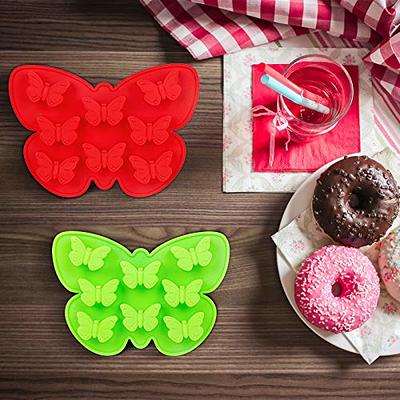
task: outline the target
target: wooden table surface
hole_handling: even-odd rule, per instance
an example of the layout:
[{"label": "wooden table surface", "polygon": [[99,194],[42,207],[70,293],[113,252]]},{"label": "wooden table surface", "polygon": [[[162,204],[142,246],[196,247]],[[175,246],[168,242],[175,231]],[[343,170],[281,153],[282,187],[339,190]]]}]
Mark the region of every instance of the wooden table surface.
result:
[{"label": "wooden table surface", "polygon": [[[0,0],[0,225],[1,255],[0,280],[0,399],[47,399],[227,399],[246,398],[257,399],[300,398],[327,399],[350,398],[367,399],[400,398],[400,359],[396,357],[381,358],[370,367],[358,356],[335,348],[312,333],[297,317],[285,297],[277,275],[274,246],[270,237],[277,229],[283,211],[290,196],[286,194],[223,194],[221,188],[222,144],[222,58],[197,62],[157,25],[136,0]],[[125,76],[151,66],[169,62],[188,62],[197,68],[201,79],[201,92],[199,104],[192,120],[181,132],[187,144],[187,160],[178,178],[162,193],[146,199],[128,198],[117,186],[106,192],[94,189],[78,199],[60,199],[48,193],[33,180],[23,162],[22,147],[28,133],[17,121],[11,110],[7,94],[8,75],[15,65],[27,63],[42,63],[65,68],[86,78],[93,83],[105,80],[115,83]],[[64,306],[70,295],[59,283],[53,270],[50,251],[52,239],[57,232],[71,229],[81,229],[109,236],[131,249],[140,246],[151,248],[163,241],[186,232],[208,229],[220,230],[230,238],[232,251],[231,262],[226,278],[212,297],[218,305],[218,320],[210,336],[197,350],[183,357],[171,358],[160,355],[153,346],[140,351],[131,347],[116,357],[99,357],[85,350],[74,340],[64,322]]]}]

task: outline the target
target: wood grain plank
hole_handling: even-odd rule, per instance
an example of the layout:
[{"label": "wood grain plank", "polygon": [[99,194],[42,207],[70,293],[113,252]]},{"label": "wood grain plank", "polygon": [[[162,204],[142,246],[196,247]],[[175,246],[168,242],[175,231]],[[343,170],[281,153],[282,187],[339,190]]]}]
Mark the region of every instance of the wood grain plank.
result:
[{"label": "wood grain plank", "polygon": [[[23,163],[22,154],[23,142],[29,133],[18,122],[12,112],[7,96],[7,78],[13,66],[23,63],[42,63],[59,66],[86,77],[90,82],[97,83],[102,80],[108,80],[113,83],[132,73],[147,67],[165,62],[164,53],[94,52],[0,52],[0,59],[0,162],[3,183],[0,187],[0,224],[24,223],[28,219],[32,224],[51,223],[69,223],[71,228],[75,225],[94,222],[102,225],[131,223],[158,226],[183,226],[192,227],[204,225],[246,226],[251,225],[268,226],[270,233],[276,229],[283,209],[290,196],[286,194],[250,193],[225,195],[221,190],[222,164],[221,154],[222,140],[222,106],[221,63],[219,59],[194,64],[200,75],[201,85],[200,102],[190,123],[180,131],[187,144],[187,160],[179,176],[167,189],[156,196],[144,199],[136,199],[126,196],[116,186],[105,193],[93,187],[82,197],[75,199],[60,199],[48,193],[33,180]],[[180,61],[180,56],[173,54],[169,59],[170,63]],[[64,207],[68,207],[68,212],[59,212]]]},{"label": "wood grain plank", "polygon": [[145,10],[138,0],[4,0],[0,1],[0,50],[47,50],[64,51],[68,50],[135,51],[147,52],[156,50],[185,53],[172,37],[162,30],[158,24]]},{"label": "wood grain plank", "polygon": [[91,400],[95,399],[104,400],[185,400],[192,399],[196,400],[213,399],[223,400],[242,399],[262,400],[271,399],[316,399],[321,400],[354,399],[365,400],[388,399],[398,399],[398,392],[395,386],[382,384],[381,379],[384,375],[389,380],[392,373],[388,371],[385,375],[372,374],[371,379],[360,379],[345,373],[341,374],[321,373],[310,376],[306,374],[287,374],[283,377],[272,372],[265,374],[229,374],[225,373],[215,374],[187,374],[177,373],[152,375],[140,373],[128,376],[116,373],[93,373],[89,376],[67,375],[58,374],[50,377],[36,377],[32,379],[3,379],[0,383],[0,397],[9,400]]}]

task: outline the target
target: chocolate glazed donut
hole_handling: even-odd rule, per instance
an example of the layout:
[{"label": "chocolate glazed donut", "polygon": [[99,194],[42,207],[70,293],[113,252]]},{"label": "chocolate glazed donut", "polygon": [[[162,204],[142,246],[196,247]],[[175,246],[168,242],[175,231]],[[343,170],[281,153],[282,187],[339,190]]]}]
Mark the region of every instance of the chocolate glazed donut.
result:
[{"label": "chocolate glazed donut", "polygon": [[375,242],[381,238],[392,224],[399,211],[399,190],[392,174],[378,162],[365,156],[346,157],[330,166],[320,177],[317,182],[312,201],[312,206],[315,219],[322,229],[335,241],[344,245],[358,248]]}]

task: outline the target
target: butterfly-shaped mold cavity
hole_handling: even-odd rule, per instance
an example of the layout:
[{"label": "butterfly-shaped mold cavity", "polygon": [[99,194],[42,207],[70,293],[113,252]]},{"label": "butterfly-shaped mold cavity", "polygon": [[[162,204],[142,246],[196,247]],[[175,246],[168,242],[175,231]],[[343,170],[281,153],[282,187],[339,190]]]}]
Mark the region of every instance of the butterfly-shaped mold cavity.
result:
[{"label": "butterfly-shaped mold cavity", "polygon": [[173,282],[165,278],[162,282],[163,287],[166,293],[164,297],[166,302],[172,307],[176,307],[180,304],[188,305],[186,306],[191,307],[196,305],[200,300],[200,292],[203,282],[201,279],[196,279],[191,282],[186,286],[182,285],[178,286]]},{"label": "butterfly-shaped mold cavity", "polygon": [[133,170],[133,177],[139,182],[143,184],[147,184],[153,180],[160,182],[164,182],[169,179],[173,171],[171,166],[173,157],[173,151],[168,151],[161,154],[157,159],[153,159],[147,160],[137,155],[133,155],[128,158],[132,166]]},{"label": "butterfly-shaped mold cavity", "polygon": [[50,107],[57,107],[62,103],[64,99],[64,95],[70,86],[70,82],[66,79],[62,78],[51,83],[45,80],[38,72],[32,71],[28,71],[27,76],[28,84],[26,88],[26,93],[27,97],[32,103],[36,103],[41,102],[46,103]]},{"label": "butterfly-shaped mold cavity", "polygon": [[51,121],[43,116],[37,117],[37,121],[39,128],[38,132],[41,140],[45,145],[51,146],[57,143],[61,143],[66,146],[73,144],[77,138],[77,133],[76,131],[79,125],[80,121],[80,116],[74,116],[61,123],[56,123]]},{"label": "butterfly-shaped mold cavity", "polygon": [[112,305],[116,299],[115,291],[116,291],[120,282],[116,279],[112,279],[107,282],[103,285],[94,285],[89,281],[83,278],[78,280],[79,286],[82,292],[81,297],[82,302],[86,305],[90,307],[94,306],[97,303],[101,304],[105,307]]},{"label": "butterfly-shaped mold cavity", "polygon": [[161,308],[161,304],[157,303],[151,305],[145,309],[136,309],[128,304],[123,303],[120,306],[124,319],[123,318],[123,323],[126,329],[131,332],[134,332],[138,329],[143,329],[148,332],[153,331],[157,326],[159,322],[158,317]]},{"label": "butterfly-shaped mold cavity", "polygon": [[78,335],[84,340],[88,341],[92,339],[96,340],[100,343],[105,343],[111,339],[114,333],[113,329],[118,319],[116,316],[109,316],[101,320],[93,320],[89,315],[82,311],[78,311],[76,315],[79,324],[77,330]]},{"label": "butterfly-shaped mold cavity", "polygon": [[212,254],[210,251],[210,245],[211,245],[209,237],[204,237],[193,247],[187,249],[183,247],[179,246],[172,246],[171,251],[176,258],[178,267],[185,271],[191,271],[193,267],[198,265],[203,267],[207,266],[210,262],[212,258]]},{"label": "butterfly-shaped mold cavity", "polygon": [[173,102],[178,99],[182,92],[182,85],[180,81],[180,75],[178,70],[173,70],[175,71],[170,71],[161,79],[155,81],[148,78],[142,78],[137,81],[137,85],[138,85],[143,94],[144,101],[153,106],[158,106],[161,102],[165,101],[169,101]]},{"label": "butterfly-shaped mold cavity", "polygon": [[202,327],[204,319],[204,312],[198,312],[190,316],[189,320],[179,320],[173,317],[169,316],[165,316],[163,320],[168,329],[168,337],[174,342],[179,344],[183,342],[183,340],[188,339],[194,342],[198,340],[202,335],[204,331],[203,327]]},{"label": "butterfly-shaped mold cavity", "polygon": [[73,156],[67,158],[62,160],[52,160],[49,156],[42,152],[36,152],[35,156],[37,161],[37,166],[36,173],[38,177],[42,182],[47,183],[53,181],[57,181],[61,185],[66,185],[74,179],[76,173],[75,170],[77,165],[79,161],[79,157]]},{"label": "butterfly-shaped mold cavity", "polygon": [[[165,242],[150,252],[142,248],[137,248],[133,253],[120,244],[105,237],[85,232],[61,232],[53,241],[53,262],[58,278],[67,289],[75,294],[67,303],[65,313],[67,323],[74,337],[85,347],[95,353],[102,355],[113,355],[123,350],[128,340],[138,349],[145,348],[152,340],[160,352],[167,355],[180,355],[192,351],[204,341],[213,328],[216,318],[216,306],[207,294],[213,291],[218,287],[226,273],[229,260],[229,244],[225,236],[217,232],[200,232],[184,235]],[[194,248],[204,238],[208,239],[208,250],[212,256],[207,266],[186,271],[179,268],[171,251],[171,247]]]},{"label": "butterfly-shaped mold cavity", "polygon": [[120,263],[121,269],[124,275],[123,280],[124,284],[130,289],[134,289],[139,286],[142,286],[147,289],[150,289],[156,285],[158,281],[158,273],[161,265],[160,261],[151,261],[148,265],[141,267],[137,267],[131,263],[127,261],[121,261]]},{"label": "butterfly-shaped mold cavity", "polygon": [[101,149],[101,150],[94,145],[85,142],[82,146],[84,150],[86,158],[85,163],[89,170],[93,172],[98,172],[102,169],[106,169],[111,172],[115,173],[123,166],[124,162],[123,156],[126,148],[126,144],[122,142],[114,145],[109,150]]},{"label": "butterfly-shaped mold cavity", "polygon": [[89,124],[97,127],[101,123],[107,123],[111,126],[115,126],[120,123],[124,115],[123,114],[122,109],[126,101],[126,96],[119,96],[107,103],[99,103],[94,99],[90,97],[83,97],[82,101],[86,109],[85,118]]},{"label": "butterfly-shaped mold cavity", "polygon": [[83,266],[87,266],[90,271],[96,271],[104,266],[106,257],[110,254],[111,248],[105,245],[99,246],[93,248],[85,245],[84,241],[83,241],[77,236],[71,236],[70,241],[70,245],[71,249],[68,255],[70,261],[74,266],[78,267]]},{"label": "butterfly-shaped mold cavity", "polygon": [[140,118],[133,116],[129,116],[128,120],[131,130],[131,138],[137,145],[142,146],[148,142],[152,142],[157,145],[161,145],[168,139],[169,135],[169,128],[171,121],[171,116],[164,116],[157,119],[154,123],[150,122],[143,122]]},{"label": "butterfly-shaped mold cavity", "polygon": [[[9,91],[12,107],[18,119],[24,127],[33,132],[26,141],[24,147],[24,158],[29,170],[38,183],[50,192],[63,197],[76,197],[85,193],[92,182],[100,189],[107,190],[117,182],[126,194],[136,197],[145,197],[160,192],[172,182],[182,168],[186,155],[186,144],[176,132],[186,124],[193,114],[199,94],[199,80],[196,72],[192,67],[182,64],[173,64],[151,68],[130,76],[113,86],[105,82],[94,86],[78,76],[63,70],[46,66],[26,65],[15,68],[10,76]],[[77,156],[79,160],[67,182],[63,179],[45,179],[39,174],[42,158],[35,157],[39,153],[45,154],[49,160],[58,162]],[[121,143],[125,144],[124,152],[120,151],[122,147]]]}]

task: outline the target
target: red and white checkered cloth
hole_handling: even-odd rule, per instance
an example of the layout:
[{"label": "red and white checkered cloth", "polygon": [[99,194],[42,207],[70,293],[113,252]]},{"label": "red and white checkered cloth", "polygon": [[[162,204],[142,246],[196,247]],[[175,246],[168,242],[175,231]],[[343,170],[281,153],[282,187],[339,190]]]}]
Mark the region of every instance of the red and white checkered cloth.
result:
[{"label": "red and white checkered cloth", "polygon": [[398,101],[400,101],[400,32],[388,38],[375,48],[364,60],[371,71],[371,73],[391,96]]},{"label": "red and white checkered cloth", "polygon": [[400,16],[400,0],[140,0],[143,5],[165,30],[169,33],[197,59],[203,59],[234,52],[241,49],[255,46],[309,32],[309,30],[319,30],[349,41],[363,42],[376,47],[365,59],[373,75],[388,93],[400,102],[400,34],[399,30]]},{"label": "red and white checkered cloth", "polygon": [[[379,35],[354,15],[348,11],[335,1],[319,0],[192,0],[193,2],[222,9],[236,13],[243,14],[265,20],[288,25],[304,27],[312,29],[322,30],[334,36],[340,36],[361,41],[379,40]],[[370,0],[361,0],[366,4]]]}]

